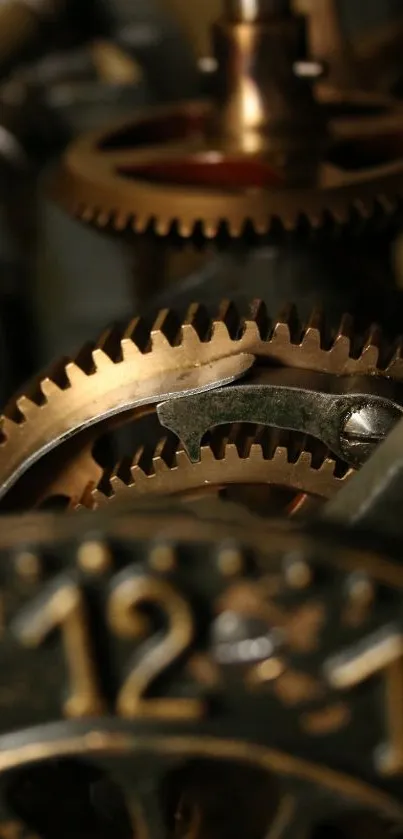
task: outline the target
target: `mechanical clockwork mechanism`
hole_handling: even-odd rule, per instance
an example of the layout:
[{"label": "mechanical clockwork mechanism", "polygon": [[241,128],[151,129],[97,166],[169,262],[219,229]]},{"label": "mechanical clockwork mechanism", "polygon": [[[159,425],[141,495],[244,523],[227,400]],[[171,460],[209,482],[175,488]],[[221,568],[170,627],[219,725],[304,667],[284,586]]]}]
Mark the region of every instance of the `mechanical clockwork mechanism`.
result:
[{"label": "mechanical clockwork mechanism", "polygon": [[[200,302],[141,315],[109,329],[73,357],[60,359],[18,391],[0,417],[0,839],[226,839],[353,839],[366,833],[378,839],[400,834],[403,824],[403,654],[403,341],[392,323],[386,331],[367,318],[312,309],[307,318],[291,306],[279,312],[260,299],[249,299],[245,309],[228,300],[209,307]],[[241,239],[258,248],[282,237],[318,238],[330,230],[341,239],[355,227],[398,229],[402,193],[401,110],[393,99],[335,86],[319,60],[308,60],[304,22],[285,0],[227,1],[214,31],[217,71],[213,101],[170,105],[79,140],[69,148],[53,188],[68,212],[93,225],[159,246],[222,247]],[[376,297],[381,321],[386,297]]]}]

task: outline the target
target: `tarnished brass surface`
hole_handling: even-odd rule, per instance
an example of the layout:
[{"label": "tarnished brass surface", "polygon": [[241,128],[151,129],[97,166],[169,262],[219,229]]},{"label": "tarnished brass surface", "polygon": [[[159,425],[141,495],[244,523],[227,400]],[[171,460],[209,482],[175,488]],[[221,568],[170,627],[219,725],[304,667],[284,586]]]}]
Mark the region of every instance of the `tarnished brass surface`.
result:
[{"label": "tarnished brass surface", "polygon": [[57,471],[47,466],[40,476],[33,477],[33,491],[36,502],[47,497],[47,487],[61,480],[68,494],[79,500],[88,482],[88,469],[95,484],[102,475],[88,452],[95,440],[116,423],[117,416],[124,422],[140,416],[165,397],[215,386],[239,376],[250,368],[256,358],[273,365],[342,375],[379,376],[401,381],[403,377],[402,348],[400,344],[388,346],[375,326],[360,340],[347,316],[334,332],[326,332],[319,312],[313,312],[310,321],[303,327],[293,309],[278,319],[271,318],[264,305],[255,300],[249,317],[240,317],[234,306],[224,302],[216,318],[210,319],[202,306],[192,306],[182,323],[172,312],[161,312],[151,330],[139,319],[125,330],[108,333],[97,347],[80,354],[75,362],[63,362],[36,381],[8,405],[1,422],[2,440],[0,447],[0,484],[3,497],[32,466],[47,463],[52,451],[61,448]]}]

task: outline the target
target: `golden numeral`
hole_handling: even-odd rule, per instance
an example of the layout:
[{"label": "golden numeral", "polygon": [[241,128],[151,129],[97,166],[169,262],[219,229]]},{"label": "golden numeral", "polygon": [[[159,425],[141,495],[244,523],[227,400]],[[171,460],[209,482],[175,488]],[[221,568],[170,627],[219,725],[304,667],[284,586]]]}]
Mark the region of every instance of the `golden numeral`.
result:
[{"label": "golden numeral", "polygon": [[199,718],[203,712],[203,703],[197,699],[175,698],[146,698],[145,694],[157,677],[161,675],[183,654],[188,650],[194,639],[194,629],[192,615],[188,604],[169,584],[162,580],[133,576],[120,583],[113,591],[108,604],[108,619],[113,630],[121,637],[138,639],[147,636],[148,622],[137,608],[142,605],[155,605],[166,615],[168,627],[161,639],[155,641],[152,647],[148,647],[147,654],[135,665],[121,688],[117,698],[117,712],[125,717],[143,716],[165,718]]},{"label": "golden numeral", "polygon": [[335,688],[346,689],[356,686],[377,673],[384,671],[385,679],[386,718],[388,734],[388,741],[376,757],[377,766],[382,773],[390,775],[403,772],[403,638],[400,634],[391,632],[386,635],[374,637],[368,640],[368,647],[357,654],[349,655],[348,651],[341,656],[329,661],[327,665],[327,673],[330,684]]},{"label": "golden numeral", "polygon": [[52,588],[19,618],[15,625],[15,631],[20,641],[27,647],[38,647],[54,629],[60,628],[68,668],[70,687],[70,694],[64,704],[64,711],[67,716],[75,718],[99,715],[105,710],[105,704],[100,694],[92,652],[84,598],[80,589],[72,583],[66,582]]}]

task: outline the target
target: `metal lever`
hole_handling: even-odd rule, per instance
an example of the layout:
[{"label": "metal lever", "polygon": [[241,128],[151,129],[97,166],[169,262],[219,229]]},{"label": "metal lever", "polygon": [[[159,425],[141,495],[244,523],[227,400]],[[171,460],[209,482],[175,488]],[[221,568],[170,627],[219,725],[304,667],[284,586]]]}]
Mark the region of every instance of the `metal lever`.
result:
[{"label": "metal lever", "polygon": [[231,423],[249,423],[304,433],[319,439],[337,456],[354,466],[362,465],[378,444],[390,431],[403,413],[403,392],[397,395],[396,388],[385,382],[379,389],[384,393],[374,393],[372,382],[367,379],[335,378],[322,374],[314,374],[304,371],[258,370],[249,381],[195,396],[184,397],[157,405],[157,411],[161,424],[179,437],[193,461],[198,461],[202,438],[210,430],[218,426]]}]

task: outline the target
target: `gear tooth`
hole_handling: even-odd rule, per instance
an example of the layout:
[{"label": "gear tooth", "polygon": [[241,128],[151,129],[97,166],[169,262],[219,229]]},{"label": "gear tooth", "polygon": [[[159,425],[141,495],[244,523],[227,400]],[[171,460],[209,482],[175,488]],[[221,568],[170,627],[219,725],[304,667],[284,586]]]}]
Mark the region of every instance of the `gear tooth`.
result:
[{"label": "gear tooth", "polygon": [[134,486],[138,489],[140,489],[145,486],[145,487],[149,487],[149,482],[154,473],[152,471],[149,475],[143,470],[139,464],[136,464],[131,466],[130,470],[131,474],[131,478],[124,486]]},{"label": "gear tooth", "polygon": [[130,483],[130,479],[137,485],[145,480],[148,481],[149,477],[154,474],[153,463],[153,452],[150,447],[140,445],[135,453],[131,463],[123,461],[120,467],[119,474],[123,474],[123,478],[126,483]]},{"label": "gear tooth", "polygon": [[260,461],[264,459],[264,455],[263,448],[262,444],[258,442],[252,442],[250,449],[249,455],[250,459],[255,461],[258,460]]},{"label": "gear tooth", "polygon": [[152,333],[151,340],[151,349],[153,352],[166,353],[170,347],[170,343],[166,336],[161,332],[156,332]]},{"label": "gear tooth", "polygon": [[366,334],[363,341],[359,358],[357,362],[357,367],[363,366],[366,372],[377,371],[380,360],[382,341],[382,335],[380,327],[376,324],[373,324]]},{"label": "gear tooth", "polygon": [[312,468],[312,453],[306,450],[304,450],[300,452],[298,459],[298,464],[307,468]]},{"label": "gear tooth", "polygon": [[335,477],[336,465],[336,461],[329,455],[324,458],[324,459],[318,471],[322,474],[327,474],[332,477]]},{"label": "gear tooth", "polygon": [[104,210],[105,211],[101,211],[98,213],[97,222],[98,226],[102,227],[106,227],[111,222],[112,214],[110,211],[106,211]]},{"label": "gear tooth", "polygon": [[289,310],[287,309],[284,313],[280,314],[274,323],[271,331],[270,340],[273,341],[279,341],[288,343],[292,343],[292,334],[289,319]]},{"label": "gear tooth", "polygon": [[281,464],[285,465],[289,463],[289,454],[288,449],[284,446],[277,446],[274,451],[271,460],[277,464],[277,465]]},{"label": "gear tooth", "polygon": [[209,240],[213,240],[217,237],[219,228],[219,221],[208,221],[200,222],[201,232],[203,237]]},{"label": "gear tooth", "polygon": [[225,460],[230,461],[244,460],[246,457],[246,455],[242,449],[239,441],[233,440],[235,441],[229,440],[225,447]]},{"label": "gear tooth", "polygon": [[375,325],[373,325],[365,337],[357,362],[358,371],[361,366],[363,366],[366,372],[375,372],[378,368],[380,356],[380,349],[381,337],[379,328]]},{"label": "gear tooth", "polygon": [[223,321],[219,320],[213,319],[212,323],[210,340],[218,345],[222,342],[224,346],[228,345],[231,339],[227,326]]},{"label": "gear tooth", "polygon": [[153,469],[156,474],[159,473],[169,471],[176,465],[176,453],[177,447],[176,438],[170,436],[168,437],[164,437],[159,440],[153,454],[152,461]]},{"label": "gear tooth", "polygon": [[112,491],[112,495],[116,496],[120,494],[126,490],[129,485],[117,474],[115,473],[110,476],[109,481],[110,486]]},{"label": "gear tooth", "polygon": [[155,342],[158,346],[162,336],[165,341],[162,342],[165,346],[167,342],[170,346],[177,346],[180,340],[180,323],[176,313],[169,309],[163,309],[158,314],[151,330],[151,339],[153,350],[155,347]]},{"label": "gear tooth", "polygon": [[142,235],[147,231],[147,229],[153,226],[153,220],[148,217],[143,217],[138,215],[132,218],[132,227],[135,233]]},{"label": "gear tooth", "polygon": [[200,459],[202,463],[210,463],[217,460],[217,459],[211,445],[203,445],[200,450]]},{"label": "gear tooth", "polygon": [[185,357],[191,357],[195,356],[199,352],[201,340],[197,332],[193,326],[189,324],[184,324],[181,328],[181,333],[180,344],[183,348]]},{"label": "gear tooth", "polygon": [[96,211],[95,208],[89,205],[87,205],[82,207],[80,214],[80,216],[84,222],[89,223],[93,220]]},{"label": "gear tooth", "polygon": [[165,237],[169,234],[171,225],[172,223],[170,219],[159,218],[154,221],[154,230],[157,235],[161,237]]},{"label": "gear tooth", "polygon": [[118,211],[114,214],[113,227],[118,231],[123,231],[127,228],[128,224],[128,218],[126,213]]},{"label": "gear tooth", "polygon": [[8,417],[3,414],[0,418],[0,444],[4,444],[7,440],[11,439],[13,435],[18,427],[18,424]]},{"label": "gear tooth", "polygon": [[121,331],[114,326],[108,328],[102,333],[97,341],[96,347],[93,353],[93,357],[97,350],[101,350],[107,357],[109,361],[118,362],[122,360]]},{"label": "gear tooth", "polygon": [[216,321],[224,323],[227,329],[229,335],[232,340],[236,340],[241,337],[242,329],[242,320],[238,311],[234,303],[228,300],[222,300],[219,306],[216,318],[214,320],[214,325]]},{"label": "gear tooth", "polygon": [[189,457],[187,453],[184,449],[181,448],[177,450],[176,457],[176,463],[178,469],[185,469],[189,467],[190,463]]},{"label": "gear tooth", "polygon": [[338,329],[330,347],[330,352],[337,355],[340,360],[340,367],[349,361],[352,350],[352,340],[354,332],[354,329],[352,317],[348,314],[344,314],[342,318]]},{"label": "gear tooth", "polygon": [[155,474],[166,473],[170,471],[170,467],[169,466],[161,455],[153,456],[153,470]]},{"label": "gear tooth", "polygon": [[211,319],[205,306],[198,303],[194,303],[189,306],[181,327],[182,336],[191,330],[195,332],[199,340],[203,342],[209,339],[211,331]]},{"label": "gear tooth", "polygon": [[101,370],[106,368],[110,368],[113,363],[108,355],[100,348],[96,348],[92,353],[94,363],[97,370]]},{"label": "gear tooth", "polygon": [[38,410],[38,406],[30,399],[26,395],[22,395],[16,399],[16,406],[19,412],[24,419],[30,419]]},{"label": "gear tooth", "polygon": [[141,317],[135,317],[129,324],[125,331],[121,340],[121,347],[124,360],[138,359],[139,352],[143,354],[151,350],[150,330],[145,320]]},{"label": "gear tooth", "polygon": [[127,338],[123,338],[121,342],[121,348],[123,360],[126,362],[137,361],[141,352],[139,348],[131,339]]},{"label": "gear tooth", "polygon": [[194,223],[186,221],[182,219],[183,220],[176,220],[176,224],[178,231],[179,236],[184,239],[190,239],[192,236],[194,228]]},{"label": "gear tooth", "polygon": [[302,343],[304,346],[309,345],[317,349],[322,349],[322,337],[324,330],[324,317],[321,307],[315,307],[311,313],[311,314],[303,332]]},{"label": "gear tooth", "polygon": [[84,505],[95,511],[107,505],[109,500],[101,491],[95,488],[91,492],[91,500],[88,504]]},{"label": "gear tooth", "polygon": [[71,387],[78,387],[83,386],[87,379],[87,375],[75,362],[71,361],[66,365],[65,372]]},{"label": "gear tooth", "polygon": [[51,400],[55,395],[60,393],[60,388],[51,378],[47,377],[42,379],[40,383],[40,389],[46,400]]}]

